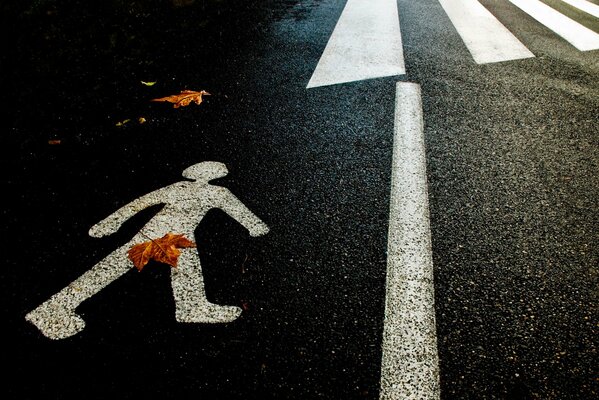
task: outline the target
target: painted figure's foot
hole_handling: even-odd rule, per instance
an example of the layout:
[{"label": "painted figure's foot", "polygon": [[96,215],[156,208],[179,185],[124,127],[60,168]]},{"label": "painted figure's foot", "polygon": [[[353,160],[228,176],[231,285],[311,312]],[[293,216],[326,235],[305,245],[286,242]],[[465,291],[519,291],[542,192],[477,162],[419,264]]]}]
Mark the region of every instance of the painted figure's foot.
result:
[{"label": "painted figure's foot", "polygon": [[51,303],[44,303],[37,308],[26,315],[25,318],[34,325],[47,337],[54,340],[65,339],[78,333],[85,328],[85,321],[73,311],[72,311]]},{"label": "painted figure's foot", "polygon": [[177,305],[176,312],[176,319],[179,322],[194,323],[228,323],[234,321],[241,315],[242,311],[241,307],[231,306],[224,306],[205,302],[207,303],[183,306]]}]

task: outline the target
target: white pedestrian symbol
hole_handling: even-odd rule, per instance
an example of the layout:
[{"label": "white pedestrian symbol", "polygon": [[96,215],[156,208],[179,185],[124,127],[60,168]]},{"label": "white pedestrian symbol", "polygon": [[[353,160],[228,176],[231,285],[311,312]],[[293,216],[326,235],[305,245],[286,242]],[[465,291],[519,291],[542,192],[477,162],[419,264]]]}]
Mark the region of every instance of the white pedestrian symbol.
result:
[{"label": "white pedestrian symbol", "polygon": [[[131,269],[133,265],[126,255],[132,246],[146,241],[150,238],[159,238],[170,232],[181,234],[193,239],[195,229],[209,210],[216,208],[223,210],[246,228],[253,237],[267,234],[270,229],[226,188],[210,184],[209,181],[226,176],[228,171],[224,164],[217,162],[202,162],[186,168],[181,175],[191,180],[178,182],[145,195],[129,203],[92,227],[88,233],[93,237],[103,237],[116,232],[123,223],[138,212],[153,205],[164,204],[163,208],[127,243],[110,254],[66,287],[26,315],[26,319],[32,323],[47,337],[53,339],[63,339],[76,334],[84,328],[86,322],[74,312],[78,306]],[[197,248],[183,248],[176,268],[171,268],[171,281],[176,308],[176,321],[191,323],[226,323],[235,320],[241,313],[241,308],[233,306],[224,306],[211,303],[206,298],[203,276]]]}]

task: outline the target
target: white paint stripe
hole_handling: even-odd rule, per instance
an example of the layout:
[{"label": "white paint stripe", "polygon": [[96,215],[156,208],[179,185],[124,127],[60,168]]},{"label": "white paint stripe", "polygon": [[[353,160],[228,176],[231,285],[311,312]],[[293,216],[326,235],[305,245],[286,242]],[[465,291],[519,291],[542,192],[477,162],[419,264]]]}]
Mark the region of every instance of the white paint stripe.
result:
[{"label": "white paint stripe", "polygon": [[599,5],[597,5],[585,0],[561,0],[564,2],[589,14],[599,18]]},{"label": "white paint stripe", "polygon": [[532,53],[503,25],[485,8],[477,0],[438,0],[444,9],[473,57],[476,63],[481,64],[534,57]]},{"label": "white paint stripe", "polygon": [[395,118],[388,245],[385,321],[383,334],[380,399],[388,400],[429,399],[440,399],[438,358],[435,319],[432,257],[427,188],[425,150],[420,90],[417,84],[399,82],[396,89]]},{"label": "white paint stripe", "polygon": [[577,48],[578,50],[585,51],[599,49],[599,34],[569,18],[543,3],[537,0],[511,0],[509,1],[528,14],[533,18],[557,34]]},{"label": "white paint stripe", "polygon": [[405,70],[397,4],[396,0],[348,0],[315,70],[307,86],[309,88],[381,77],[405,74]]}]

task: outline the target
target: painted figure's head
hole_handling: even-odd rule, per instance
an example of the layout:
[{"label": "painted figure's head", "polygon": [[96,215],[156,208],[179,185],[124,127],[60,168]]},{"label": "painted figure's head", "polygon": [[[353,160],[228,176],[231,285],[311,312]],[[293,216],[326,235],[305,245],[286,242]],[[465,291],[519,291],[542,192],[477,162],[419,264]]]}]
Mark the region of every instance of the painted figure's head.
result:
[{"label": "painted figure's head", "polygon": [[228,170],[225,164],[219,162],[208,161],[195,164],[185,169],[182,173],[183,177],[197,181],[206,182],[219,178],[226,176],[228,174]]}]

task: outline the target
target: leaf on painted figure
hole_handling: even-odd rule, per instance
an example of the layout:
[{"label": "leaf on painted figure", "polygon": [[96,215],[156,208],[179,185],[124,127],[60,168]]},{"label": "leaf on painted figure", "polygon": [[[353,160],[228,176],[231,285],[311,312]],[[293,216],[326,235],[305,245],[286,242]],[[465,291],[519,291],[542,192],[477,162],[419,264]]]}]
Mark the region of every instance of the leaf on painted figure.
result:
[{"label": "leaf on painted figure", "polygon": [[181,253],[180,248],[187,248],[196,247],[196,244],[186,238],[181,234],[168,233],[160,239],[154,239],[132,246],[128,252],[128,257],[133,263],[136,268],[140,271],[152,260],[167,264],[175,268],[177,268],[178,258]]},{"label": "leaf on painted figure", "polygon": [[209,95],[211,94],[203,90],[201,91],[184,90],[177,94],[160,98],[153,99],[150,101],[157,102],[169,102],[173,104],[173,108],[178,108],[183,106],[187,106],[192,103],[190,102],[194,102],[198,105],[202,103],[204,95]]}]

